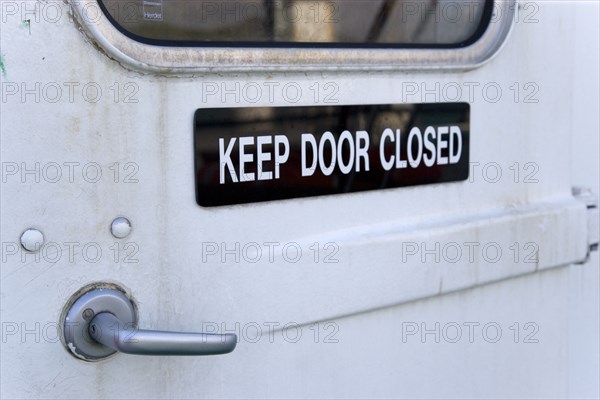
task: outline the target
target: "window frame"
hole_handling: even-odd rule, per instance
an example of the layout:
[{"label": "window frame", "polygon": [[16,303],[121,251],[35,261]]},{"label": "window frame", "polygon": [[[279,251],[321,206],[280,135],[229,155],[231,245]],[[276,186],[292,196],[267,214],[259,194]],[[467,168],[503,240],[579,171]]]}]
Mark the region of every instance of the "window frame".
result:
[{"label": "window frame", "polygon": [[183,74],[212,72],[285,71],[339,71],[416,70],[449,69],[467,70],[481,66],[497,54],[506,41],[511,29],[516,6],[516,0],[494,0],[494,9],[502,16],[496,21],[491,21],[478,40],[468,46],[452,48],[355,48],[341,47],[337,48],[277,47],[215,47],[157,46],[136,41],[119,30],[103,12],[97,0],[69,0],[77,21],[88,35],[112,58],[129,68],[142,71],[169,74]]}]

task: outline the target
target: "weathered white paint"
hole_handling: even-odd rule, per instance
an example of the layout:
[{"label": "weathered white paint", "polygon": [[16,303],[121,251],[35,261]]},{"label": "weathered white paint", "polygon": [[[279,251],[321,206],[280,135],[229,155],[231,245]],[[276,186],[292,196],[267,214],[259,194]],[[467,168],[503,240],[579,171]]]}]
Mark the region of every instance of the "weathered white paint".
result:
[{"label": "weathered white paint", "polygon": [[[597,341],[598,257],[594,254],[587,265],[564,267],[585,258],[587,234],[586,209],[570,195],[573,184],[597,184],[597,76],[597,48],[590,30],[598,4],[539,2],[538,24],[516,23],[503,51],[487,65],[469,72],[288,72],[208,73],[195,77],[168,77],[128,71],[94,47],[67,17],[68,5],[57,3],[65,16],[56,23],[31,18],[30,34],[18,15],[2,19],[1,52],[7,74],[0,81],[28,85],[56,83],[65,90],[57,103],[14,96],[1,103],[1,155],[3,163],[78,163],[74,181],[7,177],[1,192],[2,243],[18,243],[21,233],[32,225],[44,231],[48,253],[40,259],[10,254],[0,268],[2,328],[1,397],[54,398],[343,397],[598,397],[598,346]],[[491,184],[474,172],[475,181],[213,209],[198,208],[194,200],[192,138],[192,115],[197,108],[272,105],[266,97],[257,103],[202,95],[207,83],[230,85],[267,82],[298,83],[305,94],[296,105],[315,104],[310,87],[317,82],[337,84],[339,104],[420,102],[419,96],[405,98],[403,91],[411,81],[430,88],[437,84],[497,83],[504,91],[498,103],[486,102],[478,90],[471,107],[471,161],[500,164],[504,178]],[[303,338],[294,344],[282,339],[280,329],[272,344],[265,335],[258,344],[244,339],[232,355],[194,359],[122,356],[95,365],[77,360],[67,352],[53,331],[67,298],[85,284],[99,281],[117,281],[130,289],[139,306],[140,323],[143,328],[194,330],[210,323],[247,326],[274,322],[303,324]],[[507,339],[495,344],[483,340],[451,344],[401,340],[402,323],[468,322],[499,323]],[[279,258],[254,263],[210,258],[202,262],[202,243],[298,242],[307,254],[296,264]],[[498,243],[508,258],[500,262],[422,262],[417,256],[402,262],[402,244]],[[533,321],[539,326],[538,344],[511,343],[509,325]],[[91,104],[78,95],[70,103],[64,83],[97,84],[104,90],[100,101]],[[539,243],[539,263],[511,262],[511,243]],[[314,343],[311,322],[335,319],[338,343]],[[338,264],[314,263],[308,245],[338,243]],[[515,103],[510,85],[539,84],[538,103]],[[136,227],[126,239],[117,240],[110,234],[110,222],[118,215],[126,215]],[[537,183],[514,182],[510,165],[538,164]],[[54,263],[50,243],[79,243],[71,262],[66,252]],[[124,243],[137,244],[139,263],[126,263]],[[87,261],[81,250],[91,243],[88,258],[97,244],[105,256],[97,262]],[[137,103],[123,103],[127,83],[138,85]],[[124,183],[127,162],[139,166],[135,182]],[[104,178],[91,184],[94,167],[98,162]],[[117,104],[110,89],[116,82],[121,93]],[[110,246],[121,243],[117,264]],[[22,327],[39,332],[21,338]],[[114,164],[118,163],[119,183],[114,182]],[[80,175],[83,167],[89,167],[87,180]],[[7,335],[16,326],[20,333]]]}]

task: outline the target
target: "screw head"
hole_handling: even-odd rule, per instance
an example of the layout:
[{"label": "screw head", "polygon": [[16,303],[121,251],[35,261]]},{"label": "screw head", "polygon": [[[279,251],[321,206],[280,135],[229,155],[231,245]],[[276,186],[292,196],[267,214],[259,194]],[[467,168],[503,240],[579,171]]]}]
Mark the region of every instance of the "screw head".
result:
[{"label": "screw head", "polygon": [[132,227],[130,222],[127,218],[123,217],[116,217],[112,222],[111,227],[111,231],[112,235],[116,238],[125,238],[130,234]]},{"label": "screw head", "polygon": [[91,319],[94,315],[94,311],[92,309],[89,308],[85,309],[81,316],[86,320],[87,320]]},{"label": "screw head", "polygon": [[31,252],[37,252],[41,248],[44,243],[44,236],[40,230],[30,228],[23,232],[21,236],[21,244],[24,249]]}]

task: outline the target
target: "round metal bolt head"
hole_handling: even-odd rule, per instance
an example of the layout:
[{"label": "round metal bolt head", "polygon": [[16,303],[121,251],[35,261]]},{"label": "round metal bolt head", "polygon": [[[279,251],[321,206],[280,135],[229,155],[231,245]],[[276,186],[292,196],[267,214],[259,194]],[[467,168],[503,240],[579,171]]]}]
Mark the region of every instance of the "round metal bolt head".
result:
[{"label": "round metal bolt head", "polygon": [[41,231],[34,229],[27,229],[21,236],[21,244],[24,249],[32,252],[36,252],[41,248],[44,243],[44,237]]},{"label": "round metal bolt head", "polygon": [[119,217],[114,219],[111,225],[111,232],[114,237],[119,238],[125,238],[130,234],[131,230],[131,223],[127,218],[123,217]]},{"label": "round metal bolt head", "polygon": [[92,309],[88,308],[87,309],[86,308],[82,314],[82,315],[85,320],[87,320],[91,319],[94,315],[94,313]]}]

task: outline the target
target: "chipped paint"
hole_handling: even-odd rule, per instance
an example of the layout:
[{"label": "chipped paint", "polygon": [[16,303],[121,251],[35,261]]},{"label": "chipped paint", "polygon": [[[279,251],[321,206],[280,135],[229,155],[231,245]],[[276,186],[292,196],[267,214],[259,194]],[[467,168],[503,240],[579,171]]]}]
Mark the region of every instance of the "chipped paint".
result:
[{"label": "chipped paint", "polygon": [[74,356],[85,361],[93,361],[91,360],[90,360],[85,357],[77,352],[75,345],[72,343],[68,343],[67,345],[68,347],[71,351],[73,356]]},{"label": "chipped paint", "polygon": [[23,27],[27,28],[30,36],[31,34],[31,20],[29,19],[22,21]]},{"label": "chipped paint", "polygon": [[1,72],[3,77],[6,77],[7,75],[6,68],[4,63],[4,59],[0,53],[0,70]]}]

